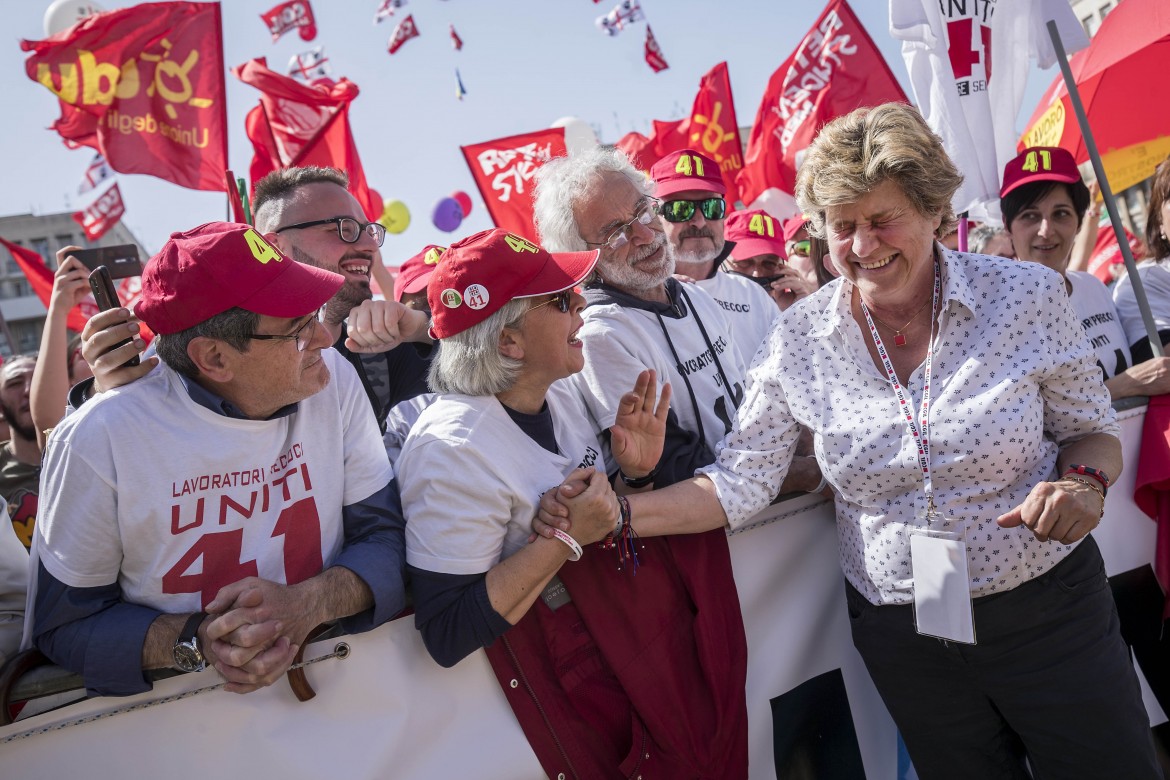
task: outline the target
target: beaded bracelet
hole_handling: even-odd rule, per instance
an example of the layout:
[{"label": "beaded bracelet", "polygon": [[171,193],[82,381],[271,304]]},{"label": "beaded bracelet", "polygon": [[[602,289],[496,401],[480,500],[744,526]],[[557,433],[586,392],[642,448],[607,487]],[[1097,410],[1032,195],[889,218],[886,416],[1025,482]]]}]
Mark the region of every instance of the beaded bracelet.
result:
[{"label": "beaded bracelet", "polygon": [[618,570],[622,571],[629,567],[631,575],[635,575],[640,564],[637,554],[637,550],[640,545],[638,537],[631,524],[632,512],[628,499],[624,496],[617,496],[620,510],[619,525],[615,532],[598,542],[599,548],[605,550],[615,550],[618,558]]}]

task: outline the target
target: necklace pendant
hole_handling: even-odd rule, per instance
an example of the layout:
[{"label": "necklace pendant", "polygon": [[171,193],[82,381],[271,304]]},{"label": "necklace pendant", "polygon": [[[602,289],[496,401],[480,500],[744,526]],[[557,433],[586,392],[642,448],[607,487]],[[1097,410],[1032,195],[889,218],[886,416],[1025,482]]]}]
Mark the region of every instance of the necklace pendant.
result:
[{"label": "necklace pendant", "polygon": [[895,336],[894,341],[895,346],[900,347],[905,346],[907,342],[906,337],[900,332],[896,332]]}]

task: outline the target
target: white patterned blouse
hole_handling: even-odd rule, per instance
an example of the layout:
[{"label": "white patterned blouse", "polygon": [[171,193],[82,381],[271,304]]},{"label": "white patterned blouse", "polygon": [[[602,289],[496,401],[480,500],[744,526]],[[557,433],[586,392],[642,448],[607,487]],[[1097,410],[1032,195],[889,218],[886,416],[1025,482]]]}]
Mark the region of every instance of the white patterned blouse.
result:
[{"label": "white patterned blouse", "polygon": [[[994,519],[1020,504],[1038,482],[1054,478],[1059,447],[1093,433],[1120,433],[1100,369],[1068,302],[1062,277],[1038,264],[953,252],[937,246],[943,269],[943,296],[936,330],[930,418],[931,470],[936,507],[947,517],[946,529],[965,534],[973,597],[1009,590],[1051,569],[1076,546],[1037,541],[1027,527],[999,528]],[[915,441],[906,425],[887,374],[869,357],[865,333],[849,311],[853,284],[841,278],[785,312],[750,369],[746,395],[733,428],[719,445],[716,463],[700,471],[712,480],[732,528],[746,522],[773,499],[789,465],[799,423],[813,430],[817,461],[835,492],[842,565],[848,581],[873,604],[911,603],[910,528],[922,526],[925,500]],[[907,383],[916,411],[921,400],[924,366],[919,366]]]}]

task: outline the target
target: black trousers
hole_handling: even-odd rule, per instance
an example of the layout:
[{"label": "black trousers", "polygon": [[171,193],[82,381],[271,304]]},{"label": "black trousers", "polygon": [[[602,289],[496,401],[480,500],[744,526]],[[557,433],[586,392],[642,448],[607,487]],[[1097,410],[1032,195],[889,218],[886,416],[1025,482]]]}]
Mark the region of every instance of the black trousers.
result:
[{"label": "black trousers", "polygon": [[873,606],[849,583],[845,584],[854,643],[904,739],[921,780],[984,780],[1029,778],[1025,757],[1037,780],[1161,779],[1149,724],[1128,650],[1121,638],[1117,614],[1098,547],[1091,535],[1061,563],[1041,576],[1010,591],[976,599],[973,608],[977,645],[961,645],[916,634],[911,606]]}]

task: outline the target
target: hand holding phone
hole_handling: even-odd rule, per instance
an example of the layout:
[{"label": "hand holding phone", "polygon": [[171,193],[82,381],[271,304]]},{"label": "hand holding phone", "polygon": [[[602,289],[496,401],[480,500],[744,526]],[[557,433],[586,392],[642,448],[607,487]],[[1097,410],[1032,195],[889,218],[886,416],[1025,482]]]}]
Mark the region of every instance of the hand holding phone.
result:
[{"label": "hand holding phone", "polygon": [[[121,303],[116,291],[110,271],[105,265],[100,265],[89,274],[89,284],[100,311],[105,311],[120,307]],[[136,355],[122,365],[126,367],[138,366],[140,362],[140,356]],[[111,349],[117,349],[133,341],[129,337],[114,345]]]}]

